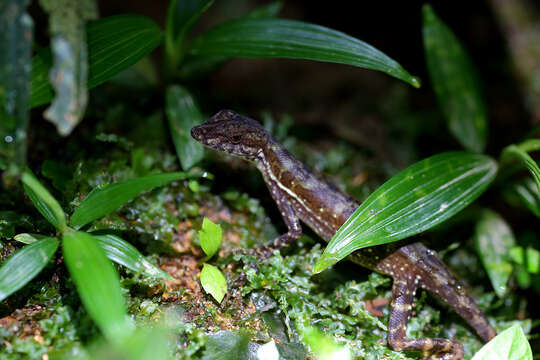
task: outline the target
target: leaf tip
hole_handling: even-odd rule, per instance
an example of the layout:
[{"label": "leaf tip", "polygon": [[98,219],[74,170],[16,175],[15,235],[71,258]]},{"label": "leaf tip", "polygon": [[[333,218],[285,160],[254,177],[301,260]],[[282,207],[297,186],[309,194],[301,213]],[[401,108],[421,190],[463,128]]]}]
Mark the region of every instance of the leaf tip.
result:
[{"label": "leaf tip", "polygon": [[422,6],[422,16],[424,23],[434,21],[436,18],[435,12],[430,4],[427,3]]},{"label": "leaf tip", "polygon": [[313,269],[313,274],[317,274],[325,270],[339,261],[340,259],[336,256],[332,254],[327,253],[323,253],[322,257],[318,260]]},{"label": "leaf tip", "polygon": [[415,88],[420,88],[422,85],[421,79],[419,77],[413,76],[412,76],[409,81],[410,84]]}]

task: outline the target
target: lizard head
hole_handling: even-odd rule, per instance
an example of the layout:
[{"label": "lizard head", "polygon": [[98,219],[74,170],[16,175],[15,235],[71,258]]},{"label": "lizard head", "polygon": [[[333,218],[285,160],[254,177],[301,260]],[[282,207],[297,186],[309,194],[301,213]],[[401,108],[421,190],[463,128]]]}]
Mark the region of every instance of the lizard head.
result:
[{"label": "lizard head", "polygon": [[193,138],[208,147],[234,155],[250,159],[254,158],[258,153],[264,149],[270,137],[269,133],[256,121],[238,114],[229,110],[222,110],[201,125],[191,128],[191,134]]}]

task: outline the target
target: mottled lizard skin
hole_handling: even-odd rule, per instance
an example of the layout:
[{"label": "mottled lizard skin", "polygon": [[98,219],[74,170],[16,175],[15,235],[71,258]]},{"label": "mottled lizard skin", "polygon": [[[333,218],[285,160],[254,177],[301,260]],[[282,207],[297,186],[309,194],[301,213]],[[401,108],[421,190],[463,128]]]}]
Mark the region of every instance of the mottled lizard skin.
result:
[{"label": "mottled lizard skin", "polygon": [[[357,201],[345,195],[313,174],[305,165],[295,158],[262,127],[258,122],[229,110],[222,110],[202,125],[194,127],[191,132],[193,138],[210,148],[238,156],[255,164],[261,172],[288,229],[287,233],[280,236],[267,248],[274,250],[286,246],[300,237],[302,232],[300,219],[328,242],[335,233],[359,205]],[[411,314],[415,293],[418,288],[423,288],[434,294],[451,307],[473,328],[484,341],[490,340],[496,333],[474,301],[466,295],[463,289],[435,251],[429,249],[420,243],[404,244],[395,243],[358,250],[349,257],[356,263],[367,268],[392,277],[393,283],[388,332],[388,343],[393,350],[421,350],[429,360],[442,359],[449,360],[460,359],[464,356],[462,344],[450,339],[430,338],[410,339],[406,337],[406,327]]]}]

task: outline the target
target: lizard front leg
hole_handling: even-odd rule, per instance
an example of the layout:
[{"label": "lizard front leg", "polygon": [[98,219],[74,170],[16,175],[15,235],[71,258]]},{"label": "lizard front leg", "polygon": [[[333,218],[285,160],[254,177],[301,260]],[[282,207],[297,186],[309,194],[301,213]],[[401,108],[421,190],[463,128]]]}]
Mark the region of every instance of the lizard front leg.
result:
[{"label": "lizard front leg", "polygon": [[[287,227],[287,232],[273,240],[270,244],[264,247],[257,249],[264,257],[268,257],[272,255],[275,250],[279,250],[290,245],[295,241],[299,239],[302,234],[302,227],[293,206],[286,193],[282,190],[272,181],[265,181],[271,194],[278,207],[284,222]],[[267,174],[263,173],[266,179]]]},{"label": "lizard front leg", "polygon": [[[269,257],[273,254],[275,250],[279,250],[288,246],[301,237],[302,233],[302,228],[299,219],[296,214],[293,206],[289,200],[286,193],[284,193],[273,181],[266,181],[272,197],[278,206],[280,212],[288,230],[286,233],[276,238],[268,245],[249,250],[249,253],[264,259]],[[263,175],[267,176],[263,171]]]},{"label": "lizard front leg", "polygon": [[275,239],[268,245],[265,248],[272,253],[276,250],[279,250],[288,246],[300,238],[302,234],[302,230],[299,218],[297,216],[291,203],[288,199],[285,193],[276,186],[269,182],[269,187],[273,198],[277,204],[288,231]]},{"label": "lizard front leg", "polygon": [[414,277],[402,276],[395,276],[392,291],[392,299],[390,307],[390,317],[388,327],[388,343],[392,349],[397,351],[408,350],[418,350],[423,352],[429,360],[457,360],[462,358],[464,354],[462,345],[451,340],[438,338],[407,339],[406,330],[409,318],[412,312],[414,297],[418,285]]}]

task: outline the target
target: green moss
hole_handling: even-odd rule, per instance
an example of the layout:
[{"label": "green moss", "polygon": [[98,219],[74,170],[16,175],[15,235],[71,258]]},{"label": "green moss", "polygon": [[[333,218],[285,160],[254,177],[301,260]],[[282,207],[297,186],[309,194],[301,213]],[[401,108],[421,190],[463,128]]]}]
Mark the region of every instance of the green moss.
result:
[{"label": "green moss", "polygon": [[[365,280],[359,271],[358,280],[340,281],[334,289],[330,284],[335,283],[335,279],[345,277],[339,272],[350,273],[351,267],[334,269],[316,276],[312,276],[311,269],[320,255],[322,249],[317,245],[310,249],[301,249],[298,253],[289,255],[284,258],[280,255],[273,256],[269,261],[259,265],[258,270],[246,265],[242,270],[247,276],[248,284],[243,290],[245,295],[255,292],[262,292],[269,295],[276,300],[279,307],[284,314],[286,323],[290,324],[289,331],[289,338],[298,337],[302,327],[309,325],[316,325],[326,334],[332,334],[337,342],[346,344],[356,357],[368,359],[388,358],[389,359],[422,358],[421,354],[411,353],[406,354],[392,351],[386,346],[388,306],[383,308],[384,317],[378,318],[366,309],[366,300],[382,297],[389,300],[391,279],[375,273],[370,274]],[[408,335],[413,338],[428,337],[456,338],[464,344],[467,354],[472,354],[481,347],[482,343],[465,323],[455,315],[447,316],[446,313],[452,311],[433,303],[433,298],[424,293],[417,299],[415,310],[416,316],[411,318],[408,328]],[[481,305],[492,302],[493,297],[480,302]],[[495,324],[501,323],[490,319]],[[442,311],[446,316],[440,316]]]}]

